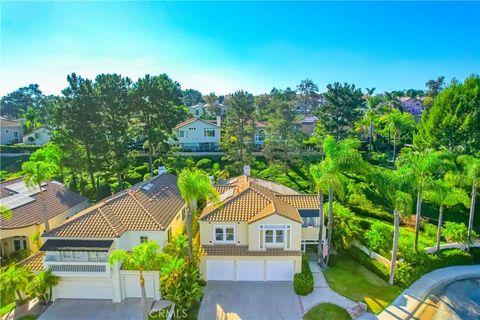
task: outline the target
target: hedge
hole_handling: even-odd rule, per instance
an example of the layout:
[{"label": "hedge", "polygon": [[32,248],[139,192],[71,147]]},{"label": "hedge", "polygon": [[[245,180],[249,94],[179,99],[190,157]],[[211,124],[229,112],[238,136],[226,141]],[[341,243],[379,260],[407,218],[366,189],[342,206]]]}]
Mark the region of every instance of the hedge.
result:
[{"label": "hedge", "polygon": [[308,263],[308,259],[306,255],[302,255],[302,269],[301,273],[296,273],[294,276],[294,289],[296,294],[301,295],[307,295],[313,291],[314,282],[313,275],[311,271]]},{"label": "hedge", "polygon": [[40,146],[32,145],[16,144],[18,145],[0,145],[0,153],[32,153],[38,149],[41,148]]},{"label": "hedge", "polygon": [[370,217],[373,218],[391,223],[393,222],[393,214],[389,214],[389,213],[383,210],[376,208],[370,208],[359,206],[351,206],[350,209],[356,214],[360,216]]}]

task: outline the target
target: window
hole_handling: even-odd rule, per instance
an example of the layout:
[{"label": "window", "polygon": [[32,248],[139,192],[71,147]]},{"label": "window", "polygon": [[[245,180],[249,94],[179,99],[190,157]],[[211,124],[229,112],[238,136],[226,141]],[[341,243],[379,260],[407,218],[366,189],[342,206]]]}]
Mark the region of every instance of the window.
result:
[{"label": "window", "polygon": [[141,236],[140,238],[140,242],[143,243],[148,242],[148,237],[146,236]]},{"label": "window", "polygon": [[302,226],[303,228],[310,227],[319,227],[319,221],[320,221],[319,217],[304,217],[302,218],[303,220]]},{"label": "window", "polygon": [[268,245],[286,245],[287,243],[286,239],[287,231],[288,229],[289,231],[290,226],[286,225],[261,225],[260,230],[264,229],[264,243]]},{"label": "window", "polygon": [[14,247],[15,251],[17,251],[21,249],[21,244],[20,240],[14,240]]},{"label": "window", "polygon": [[98,261],[101,262],[107,262],[107,254],[104,252],[99,252],[97,253]]},{"label": "window", "polygon": [[78,259],[81,257],[80,252],[73,252],[73,258]]},{"label": "window", "polygon": [[234,242],[235,240],[235,230],[234,226],[215,226],[214,231],[215,242]]},{"label": "window", "polygon": [[89,252],[88,255],[88,261],[91,262],[96,262],[98,261],[97,252]]},{"label": "window", "polygon": [[183,130],[179,130],[179,137],[181,138],[186,137],[185,133],[187,133]]},{"label": "window", "polygon": [[172,232],[171,228],[168,228],[167,233],[167,241],[170,242],[172,238]]},{"label": "window", "polygon": [[18,138],[18,132],[16,131],[14,131],[13,134],[15,138]]},{"label": "window", "polygon": [[5,129],[5,133],[8,134],[10,131],[7,129]]},{"label": "window", "polygon": [[196,130],[196,128],[194,127],[190,127],[189,130]]},{"label": "window", "polygon": [[204,136],[207,137],[215,137],[215,129],[211,128],[204,128]]},{"label": "window", "polygon": [[64,258],[71,259],[72,257],[72,252],[68,251],[62,251],[61,256],[62,254],[62,258]]},{"label": "window", "polygon": [[39,139],[40,137],[39,133],[38,132],[35,132],[34,136],[35,134],[35,139]]}]

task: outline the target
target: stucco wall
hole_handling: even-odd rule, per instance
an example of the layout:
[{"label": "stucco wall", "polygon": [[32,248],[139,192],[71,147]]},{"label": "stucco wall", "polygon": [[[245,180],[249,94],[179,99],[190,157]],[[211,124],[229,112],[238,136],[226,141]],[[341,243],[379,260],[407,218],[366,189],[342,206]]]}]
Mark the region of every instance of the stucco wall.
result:
[{"label": "stucco wall", "polygon": [[210,222],[200,221],[200,240],[201,244],[206,245],[210,245],[214,244],[214,226],[234,226],[235,228],[236,240],[235,244],[244,245],[248,245],[248,226],[247,222]]},{"label": "stucco wall", "polygon": [[119,249],[123,249],[129,251],[133,250],[133,247],[137,246],[141,244],[140,237],[144,237],[144,236],[148,237],[148,241],[152,240],[158,243],[162,249],[164,247],[167,235],[166,236],[166,231],[128,231],[123,233],[118,242]]},{"label": "stucco wall", "polygon": [[292,233],[290,246],[289,250],[301,250],[301,224],[292,220],[283,217],[275,214],[250,224],[248,225],[249,240],[248,244],[250,250],[260,250],[260,245],[259,226],[264,224],[268,224],[273,225],[278,224],[291,225],[291,231]]},{"label": "stucco wall", "polygon": [[[212,124],[209,124],[201,120],[197,120],[184,126],[178,129],[175,129],[175,133],[179,143],[220,143],[220,128]],[[215,130],[215,136],[211,137],[204,137],[204,128],[210,128]],[[179,132],[181,129],[185,133],[184,137],[180,137]]]}]

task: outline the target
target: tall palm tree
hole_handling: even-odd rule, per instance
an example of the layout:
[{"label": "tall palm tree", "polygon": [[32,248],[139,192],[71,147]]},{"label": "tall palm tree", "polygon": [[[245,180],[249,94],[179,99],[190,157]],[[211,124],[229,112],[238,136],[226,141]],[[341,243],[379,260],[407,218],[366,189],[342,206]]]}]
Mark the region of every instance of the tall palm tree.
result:
[{"label": "tall palm tree", "polygon": [[18,300],[18,305],[24,304],[25,298],[22,294],[22,292],[25,292],[26,287],[32,277],[32,273],[28,269],[24,267],[19,267],[14,264],[9,265],[11,266],[0,268],[0,281],[2,288],[1,294],[2,298],[6,298]]},{"label": "tall palm tree", "polygon": [[322,176],[323,184],[327,186],[329,197],[327,232],[327,253],[325,265],[328,265],[333,227],[333,202],[335,193],[342,198],[343,194],[343,187],[345,178],[345,174],[360,172],[365,168],[363,159],[358,149],[360,145],[359,141],[354,139],[345,139],[337,142],[334,137],[329,135],[325,137],[323,144],[323,151],[325,155],[325,158],[322,162]]},{"label": "tall palm tree", "polygon": [[52,270],[42,270],[30,281],[26,287],[26,290],[29,294],[38,298],[42,301],[46,303],[51,302],[52,296],[53,287],[59,283],[60,278],[53,274]]},{"label": "tall palm tree", "polygon": [[115,262],[120,262],[126,265],[130,268],[139,271],[139,282],[141,289],[141,300],[143,315],[143,320],[148,320],[149,314],[149,310],[147,302],[144,277],[143,272],[147,270],[155,270],[166,261],[166,257],[161,253],[159,245],[154,241],[148,241],[134,247],[131,253],[121,249],[114,250],[110,255],[109,260],[111,266],[113,266]]},{"label": "tall palm tree", "polygon": [[325,265],[323,253],[323,240],[324,218],[324,214],[323,210],[324,202],[323,194],[324,190],[328,189],[328,185],[324,179],[326,175],[325,174],[325,165],[323,163],[316,165],[310,165],[310,173],[314,181],[319,203],[319,234],[318,257],[318,262],[321,267],[324,267]]},{"label": "tall palm tree", "polygon": [[401,218],[407,215],[411,209],[412,203],[412,196],[406,192],[402,191],[405,184],[403,174],[397,170],[396,171],[386,170],[377,170],[371,175],[371,179],[374,183],[378,192],[387,200],[393,209],[394,221],[394,233],[392,249],[392,254],[390,270],[389,283],[393,285],[396,268],[398,248],[399,232],[399,227]]},{"label": "tall palm tree", "polygon": [[465,155],[457,157],[457,161],[463,168],[463,172],[464,181],[471,186],[471,201],[469,217],[468,232],[468,241],[467,245],[469,251],[471,241],[475,209],[477,192],[480,187],[480,159],[472,156]]},{"label": "tall palm tree", "polygon": [[418,252],[418,242],[420,226],[422,201],[423,199],[423,192],[429,188],[432,184],[435,176],[443,176],[442,172],[452,168],[453,164],[447,153],[443,152],[427,149],[422,151],[416,151],[403,153],[399,162],[400,170],[405,176],[410,178],[417,194],[416,209],[415,234],[414,250]]},{"label": "tall palm tree", "polygon": [[22,164],[22,170],[24,173],[24,181],[28,188],[39,188],[40,197],[42,205],[44,218],[45,232],[48,232],[50,229],[48,212],[45,201],[45,195],[42,186],[43,183],[48,181],[54,177],[59,171],[59,167],[54,163],[50,161],[38,160],[40,161],[28,161]]},{"label": "tall palm tree", "polygon": [[367,92],[366,97],[365,95],[366,105],[366,109],[365,116],[368,121],[369,121],[369,151],[373,151],[373,140],[374,122],[373,122],[376,115],[377,109],[378,104],[379,106],[379,101],[373,96],[372,96],[375,90],[375,88],[366,88]]},{"label": "tall palm tree", "polygon": [[217,191],[213,186],[208,176],[203,171],[196,169],[190,169],[186,168],[180,173],[177,182],[180,193],[187,206],[186,219],[186,223],[188,239],[189,259],[191,264],[193,261],[193,257],[192,240],[193,236],[192,225],[193,215],[197,214],[199,201],[203,201],[212,200],[218,203],[219,196]]},{"label": "tall palm tree", "polygon": [[437,227],[436,246],[437,247],[436,252],[438,253],[440,250],[440,244],[441,230],[443,222],[443,212],[445,207],[451,207],[459,203],[463,203],[467,208],[469,205],[469,199],[467,193],[463,189],[455,187],[452,180],[450,173],[449,175],[446,175],[445,179],[435,181],[430,189],[425,192],[425,199],[430,201],[439,206],[439,215]]}]

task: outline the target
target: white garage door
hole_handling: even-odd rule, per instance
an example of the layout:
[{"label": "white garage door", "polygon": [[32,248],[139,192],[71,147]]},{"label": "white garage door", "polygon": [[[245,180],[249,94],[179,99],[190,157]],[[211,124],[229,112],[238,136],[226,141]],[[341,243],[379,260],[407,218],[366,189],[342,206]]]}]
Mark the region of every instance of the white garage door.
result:
[{"label": "white garage door", "polygon": [[267,261],[266,266],[266,281],[293,281],[294,273],[294,261]]},{"label": "white garage door", "polygon": [[234,279],[235,268],[234,261],[207,261],[207,280],[212,281],[233,281]]},{"label": "white garage door", "polygon": [[248,260],[243,261],[239,260],[237,263],[237,270],[236,268],[237,276],[237,281],[264,281],[265,277],[265,265],[264,261],[246,261]]},{"label": "white garage door", "polygon": [[113,293],[112,282],[110,278],[87,278],[83,279],[73,278],[66,278],[62,277],[58,285],[53,288],[54,292],[54,298],[57,299],[61,298],[66,299],[113,299]]}]

